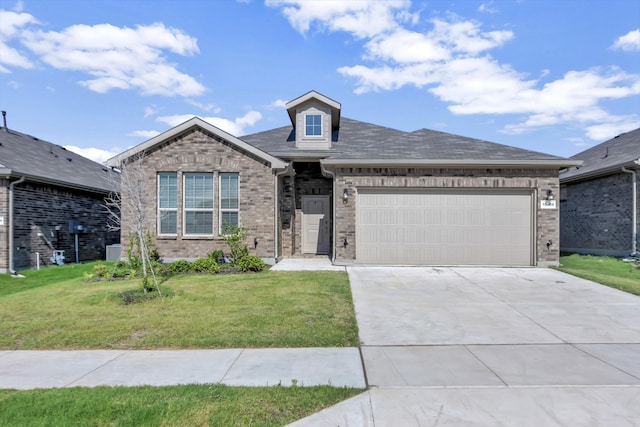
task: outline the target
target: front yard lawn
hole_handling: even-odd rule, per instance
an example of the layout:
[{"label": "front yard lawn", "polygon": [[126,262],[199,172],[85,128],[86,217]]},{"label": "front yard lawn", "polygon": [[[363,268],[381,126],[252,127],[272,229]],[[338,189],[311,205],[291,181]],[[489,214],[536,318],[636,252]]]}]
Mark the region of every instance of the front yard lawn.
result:
[{"label": "front yard lawn", "polygon": [[573,254],[573,255],[561,257],[559,270],[576,276],[590,280],[640,296],[640,268],[632,262],[625,262],[616,258]]},{"label": "front yard lawn", "polygon": [[26,391],[0,390],[0,425],[11,426],[180,426],[282,426],[362,392],[358,389],[323,386],[313,387],[231,387],[223,385],[185,385],[169,387],[112,387],[43,389]]},{"label": "front yard lawn", "polygon": [[162,283],[163,288],[171,290],[172,296],[126,305],[117,297],[120,292],[139,287],[140,281],[85,282],[83,277],[95,264],[49,267],[39,271],[25,271],[23,280],[4,275],[0,277],[0,349],[170,349],[217,348],[358,346],[358,333],[347,274],[340,272],[266,272],[252,274],[175,276]]}]

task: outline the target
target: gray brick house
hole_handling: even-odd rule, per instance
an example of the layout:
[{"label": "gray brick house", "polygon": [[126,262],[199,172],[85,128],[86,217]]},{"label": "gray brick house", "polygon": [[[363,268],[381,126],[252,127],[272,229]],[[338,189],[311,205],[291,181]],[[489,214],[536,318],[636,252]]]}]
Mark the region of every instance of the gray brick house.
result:
[{"label": "gray brick house", "polygon": [[559,191],[559,170],[580,163],[568,159],[426,129],[406,132],[342,117],[341,104],[313,90],[285,104],[291,125],[237,138],[196,117],[107,161],[113,167],[143,152],[147,182],[156,214],[148,224],[160,253],[166,259],[202,257],[215,248],[225,248],[219,234],[225,223],[239,224],[250,229],[247,241],[251,252],[272,263],[282,258],[323,255],[340,264],[474,265],[500,265],[539,266],[558,264],[559,214],[554,197]]},{"label": "gray brick house", "polygon": [[561,193],[561,237],[560,242],[562,251],[586,254],[618,256],[638,255],[637,231],[640,224],[639,210],[640,190],[638,179],[640,172],[640,128],[620,135],[573,156],[572,159],[581,160],[583,165],[570,168],[560,173]]},{"label": "gray brick house", "polygon": [[[60,146],[8,128],[5,123],[0,130],[0,274],[37,267],[38,262],[42,265],[73,262],[84,261],[105,259],[105,246],[119,242],[119,233],[107,231],[107,217],[103,208],[105,196],[109,194],[117,180],[106,178],[114,173],[106,167],[67,150]],[[66,258],[54,258],[54,250],[62,251],[57,254]]]}]

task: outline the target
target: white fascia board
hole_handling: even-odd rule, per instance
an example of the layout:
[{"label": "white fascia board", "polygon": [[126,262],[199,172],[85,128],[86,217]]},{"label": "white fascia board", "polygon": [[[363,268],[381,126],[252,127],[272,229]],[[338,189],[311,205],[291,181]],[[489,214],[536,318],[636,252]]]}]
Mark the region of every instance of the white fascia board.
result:
[{"label": "white fascia board", "polygon": [[285,104],[285,109],[289,110],[311,99],[315,99],[335,109],[341,109],[341,104],[313,90]]},{"label": "white fascia board", "polygon": [[325,159],[322,163],[326,166],[343,166],[366,167],[498,167],[521,168],[536,168],[543,167],[562,168],[580,165],[582,161],[565,159],[551,160],[470,160],[443,159]]},{"label": "white fascia board", "polygon": [[282,169],[286,168],[286,163],[226,132],[214,126],[198,117],[193,117],[187,121],[132,148],[122,153],[107,160],[107,165],[113,167],[118,167],[122,161],[147,150],[167,140],[175,137],[197,125],[203,129],[220,137],[246,151],[270,163],[272,169]]}]

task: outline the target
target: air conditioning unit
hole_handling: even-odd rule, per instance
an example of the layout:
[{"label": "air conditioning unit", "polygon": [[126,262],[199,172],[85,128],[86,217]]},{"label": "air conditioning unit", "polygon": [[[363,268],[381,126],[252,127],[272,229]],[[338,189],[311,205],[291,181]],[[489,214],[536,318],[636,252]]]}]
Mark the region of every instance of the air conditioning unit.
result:
[{"label": "air conditioning unit", "polygon": [[119,244],[115,244],[111,245],[107,245],[106,248],[106,260],[109,261],[119,261],[120,259],[121,249],[121,245]]}]

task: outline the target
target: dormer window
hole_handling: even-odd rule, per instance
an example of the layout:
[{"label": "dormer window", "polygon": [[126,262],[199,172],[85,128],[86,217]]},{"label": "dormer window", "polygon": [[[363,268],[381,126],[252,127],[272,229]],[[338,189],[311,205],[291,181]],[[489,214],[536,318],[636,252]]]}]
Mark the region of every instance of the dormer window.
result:
[{"label": "dormer window", "polygon": [[322,136],[322,116],[319,114],[309,114],[305,116],[305,136]]}]

